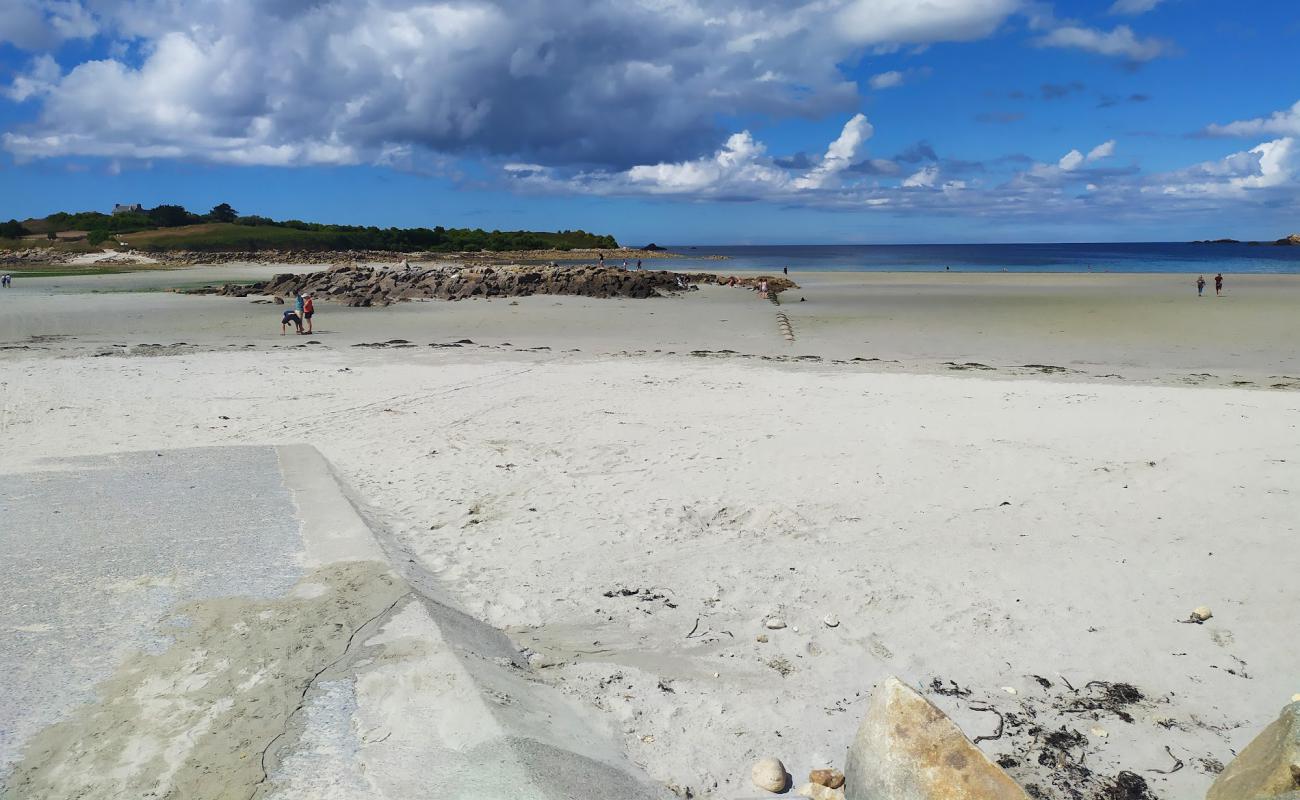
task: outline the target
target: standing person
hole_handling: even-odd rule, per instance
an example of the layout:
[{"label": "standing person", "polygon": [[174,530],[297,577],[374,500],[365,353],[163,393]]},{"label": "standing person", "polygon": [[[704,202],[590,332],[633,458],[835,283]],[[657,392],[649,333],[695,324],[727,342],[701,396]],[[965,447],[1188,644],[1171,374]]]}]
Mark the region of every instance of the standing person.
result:
[{"label": "standing person", "polygon": [[789,272],[788,266],[784,266],[786,267],[783,267],[783,274],[788,276]]},{"label": "standing person", "polygon": [[1203,291],[1206,284],[1206,281],[1203,275],[1199,276],[1196,282],[1198,297],[1203,295]]},{"label": "standing person", "polygon": [[287,326],[291,324],[295,326],[297,333],[302,334],[302,322],[301,317],[297,312],[292,309],[285,309],[282,316],[282,327],[281,334],[285,335]]},{"label": "standing person", "polygon": [[623,264],[623,270],[626,271],[629,269],[629,263],[627,259],[624,259]]},{"label": "standing person", "polygon": [[1216,296],[1221,296],[1224,282],[1224,278],[1221,272],[1215,275],[1215,284]]},{"label": "standing person", "polygon": [[310,335],[313,331],[312,320],[314,313],[314,296],[309,294],[305,298],[303,306],[302,318],[306,327],[305,333]]},{"label": "standing person", "polygon": [[642,260],[638,259],[636,263],[636,268],[639,272],[643,269],[642,264]]},{"label": "standing person", "polygon": [[602,269],[605,265],[605,259],[602,251],[601,253],[598,253],[598,266]]},{"label": "standing person", "polygon": [[301,321],[304,312],[305,300],[300,291],[295,291],[295,304],[294,309],[298,316],[300,321]]}]

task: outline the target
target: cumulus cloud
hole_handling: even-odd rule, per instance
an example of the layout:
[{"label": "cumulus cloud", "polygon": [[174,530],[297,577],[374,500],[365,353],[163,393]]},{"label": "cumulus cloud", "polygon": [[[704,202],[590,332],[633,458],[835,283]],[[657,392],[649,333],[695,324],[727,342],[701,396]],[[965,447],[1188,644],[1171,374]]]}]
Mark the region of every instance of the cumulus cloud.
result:
[{"label": "cumulus cloud", "polygon": [[796,180],[794,184],[796,189],[822,188],[833,183],[836,177],[851,166],[865,143],[874,134],[874,128],[863,114],[857,114],[846,123],[840,135],[828,148],[820,163],[804,176]]},{"label": "cumulus cloud", "polygon": [[0,0],[0,44],[7,43],[26,50],[43,50],[53,48],[66,41],[93,37],[99,30],[96,20],[78,0]]},{"label": "cumulus cloud", "polygon": [[1206,128],[1205,133],[1214,136],[1248,136],[1271,135],[1300,136],[1300,100],[1288,109],[1275,112],[1268,117],[1237,121],[1224,125],[1212,124]]},{"label": "cumulus cloud", "polygon": [[1034,43],[1041,47],[1078,49],[1106,56],[1123,58],[1131,62],[1146,62],[1168,52],[1170,46],[1165,41],[1154,38],[1140,38],[1128,25],[1120,25],[1109,32],[1077,25],[1063,25],[1036,39]]},{"label": "cumulus cloud", "polygon": [[73,36],[98,35],[107,43],[127,42],[129,54],[71,65],[59,76],[43,74],[9,84],[7,94],[37,105],[36,121],[6,135],[3,145],[19,159],[78,154],[130,159],[170,157],[240,163],[292,164],[373,162],[398,147],[411,152],[496,158],[523,163],[611,168],[688,159],[716,140],[719,116],[817,116],[851,110],[859,89],[836,65],[855,61],[873,47],[975,39],[994,32],[1023,0],[728,0],[193,0],[123,0],[117,3],[65,0],[0,0],[0,9],[11,12],[3,35],[20,47],[41,49]]},{"label": "cumulus cloud", "polygon": [[1249,150],[1232,154],[1218,161],[1205,162],[1185,169],[1162,175],[1145,190],[1171,196],[1231,197],[1238,198],[1253,194],[1271,195],[1279,190],[1293,197],[1297,188],[1297,177],[1300,170],[1300,149],[1295,138],[1286,137],[1262,143]]}]

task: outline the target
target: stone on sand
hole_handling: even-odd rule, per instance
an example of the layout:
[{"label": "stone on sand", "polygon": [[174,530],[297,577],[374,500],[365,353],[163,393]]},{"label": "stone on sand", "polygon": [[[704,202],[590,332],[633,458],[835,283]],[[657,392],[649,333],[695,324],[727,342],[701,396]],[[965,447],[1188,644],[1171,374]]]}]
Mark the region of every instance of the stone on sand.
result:
[{"label": "stone on sand", "polygon": [[786,623],[782,618],[776,617],[771,617],[764,622],[767,629],[774,630],[784,629],[786,627]]},{"label": "stone on sand", "polygon": [[1300,701],[1285,707],[1278,719],[1262,731],[1227,767],[1213,783],[1205,800],[1279,800],[1292,797],[1300,788]]},{"label": "stone on sand", "polygon": [[898,679],[891,676],[883,681],[874,691],[865,717],[850,748],[846,764],[846,800],[1029,800],[1028,796],[1002,769],[987,758],[943,712]]},{"label": "stone on sand", "polygon": [[788,785],[788,774],[783,763],[778,758],[769,757],[760,760],[753,765],[751,772],[751,779],[754,785],[769,792],[776,793],[784,792]]},{"label": "stone on sand", "polygon": [[812,798],[812,800],[844,800],[845,797],[843,788],[831,788],[827,786],[813,782],[810,782],[799,787],[795,792],[796,795],[803,797]]},{"label": "stone on sand", "polygon": [[1213,615],[1211,609],[1206,606],[1200,606],[1193,610],[1190,616],[1191,620],[1199,623],[1210,619]]},{"label": "stone on sand", "polygon": [[810,772],[809,777],[809,782],[834,789],[842,787],[845,781],[845,777],[843,773],[835,769],[815,769]]}]

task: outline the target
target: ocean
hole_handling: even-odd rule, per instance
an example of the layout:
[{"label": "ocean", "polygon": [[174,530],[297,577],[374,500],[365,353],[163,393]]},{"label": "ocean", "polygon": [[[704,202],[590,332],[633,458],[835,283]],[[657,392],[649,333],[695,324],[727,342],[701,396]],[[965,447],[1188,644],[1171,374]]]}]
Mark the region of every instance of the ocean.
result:
[{"label": "ocean", "polygon": [[[792,271],[885,271],[1034,272],[1066,273],[1097,272],[1134,273],[1175,273],[1300,274],[1300,247],[1271,245],[1167,243],[1061,243],[1049,244],[712,246],[670,246],[666,249],[687,256],[687,261],[673,261],[673,268],[705,271],[756,270],[774,273],[787,266]],[[724,262],[706,256],[727,256]]]}]

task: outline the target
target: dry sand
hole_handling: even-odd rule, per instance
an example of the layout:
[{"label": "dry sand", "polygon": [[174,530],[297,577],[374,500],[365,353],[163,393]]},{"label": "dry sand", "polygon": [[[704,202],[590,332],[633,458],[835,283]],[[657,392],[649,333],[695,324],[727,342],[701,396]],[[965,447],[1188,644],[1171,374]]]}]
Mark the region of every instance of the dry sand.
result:
[{"label": "dry sand", "polygon": [[[1231,278],[1227,298],[1200,298],[1177,276],[806,276],[778,310],[745,291],[717,289],[649,302],[542,297],[508,301],[412,304],[381,310],[322,308],[319,337],[278,337],[278,308],[234,299],[131,293],[87,295],[28,282],[0,297],[0,347],[0,373],[0,433],[7,467],[19,469],[49,456],[209,444],[314,443],[466,610],[505,630],[556,687],[610,715],[630,756],[656,780],[698,797],[752,798],[747,771],[756,757],[779,755],[796,775],[842,761],[871,685],[891,672],[921,686],[972,735],[1004,731],[982,749],[1009,759],[1011,775],[1057,799],[1131,769],[1167,800],[1202,796],[1218,763],[1226,763],[1299,688],[1292,645],[1300,553],[1293,545],[1300,513],[1300,401],[1295,278]],[[1095,681],[1130,683],[1145,699],[1115,703]],[[71,287],[142,288],[140,276],[103,276]],[[788,312],[799,338],[792,347],[776,331],[775,312]],[[1203,603],[1216,615],[1204,625],[1179,623]],[[420,346],[352,347],[401,338]],[[1044,375],[1030,363],[1078,370]],[[466,337],[477,344],[430,349]]]}]

